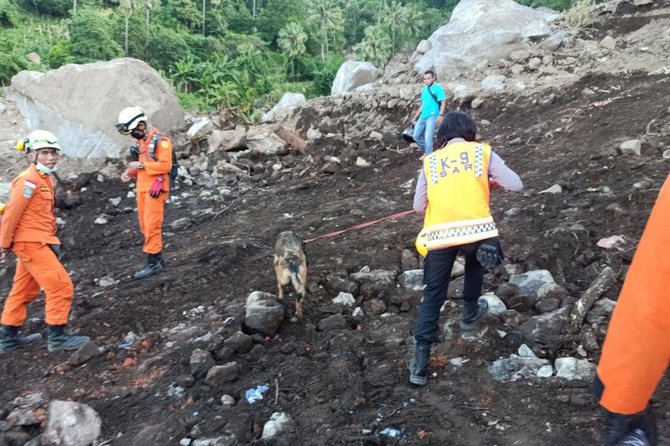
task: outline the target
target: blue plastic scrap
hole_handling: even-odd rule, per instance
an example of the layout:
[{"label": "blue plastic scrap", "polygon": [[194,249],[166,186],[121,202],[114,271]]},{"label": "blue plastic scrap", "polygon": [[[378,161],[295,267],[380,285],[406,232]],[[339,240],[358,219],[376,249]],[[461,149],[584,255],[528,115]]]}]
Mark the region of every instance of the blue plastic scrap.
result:
[{"label": "blue plastic scrap", "polygon": [[131,341],[128,342],[119,344],[117,347],[120,349],[128,349],[133,346],[133,342]]},{"label": "blue plastic scrap", "polygon": [[252,404],[263,399],[263,395],[269,388],[268,384],[264,384],[258,386],[255,388],[248,389],[245,393],[245,398],[248,403]]},{"label": "blue plastic scrap", "polygon": [[388,427],[380,431],[380,435],[382,435],[390,437],[398,438],[403,436],[403,432],[400,430]]}]

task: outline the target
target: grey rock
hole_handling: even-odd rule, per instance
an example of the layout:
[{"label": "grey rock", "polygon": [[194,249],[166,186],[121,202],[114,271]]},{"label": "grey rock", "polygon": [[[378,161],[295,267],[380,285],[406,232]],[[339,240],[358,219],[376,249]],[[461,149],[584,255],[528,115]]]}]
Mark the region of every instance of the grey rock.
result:
[{"label": "grey rock", "polygon": [[562,330],[567,320],[568,314],[568,309],[564,307],[549,313],[546,313],[538,316],[532,317],[521,325],[520,329],[526,341],[533,343],[538,339],[543,339],[550,338],[555,335],[559,334]]},{"label": "grey rock", "polygon": [[257,333],[271,337],[275,335],[279,329],[284,318],[285,312],[284,306],[278,302],[272,294],[256,291],[248,296],[246,303],[246,310],[244,320],[244,326],[252,333]]},{"label": "grey rock", "polygon": [[486,293],[480,297],[487,301],[489,305],[488,313],[494,315],[500,315],[506,312],[507,308],[503,302],[499,297],[492,293]]},{"label": "grey rock", "polygon": [[246,143],[246,130],[242,129],[233,129],[229,130],[215,130],[211,132],[208,138],[208,155],[217,151],[217,150],[230,151],[244,147]]},{"label": "grey rock", "polygon": [[379,76],[379,72],[375,66],[368,62],[352,61],[347,61],[342,64],[338,70],[331,89],[331,95],[334,96],[340,95],[353,90],[360,86],[374,82]]},{"label": "grey rock", "polygon": [[386,305],[383,300],[376,298],[371,299],[367,300],[363,303],[363,309],[364,313],[368,316],[377,316],[382,314],[386,312]]},{"label": "grey rock", "polygon": [[610,319],[616,305],[616,301],[607,298],[603,298],[596,301],[591,309],[587,314],[586,318],[589,323],[597,323],[604,322]]},{"label": "grey rock", "polygon": [[352,294],[341,292],[335,297],[332,300],[333,303],[343,305],[349,307],[354,305],[356,301]]},{"label": "grey rock", "polygon": [[347,293],[355,296],[358,292],[359,286],[356,282],[336,277],[327,281],[325,286],[327,291],[331,294],[337,294],[341,292]]},{"label": "grey rock", "polygon": [[561,302],[558,298],[548,297],[543,299],[538,300],[536,304],[535,303],[535,308],[538,312],[543,313],[548,313],[556,310],[561,306]]},{"label": "grey rock", "polygon": [[188,217],[184,217],[179,219],[178,219],[170,223],[169,226],[173,231],[179,231],[184,230],[188,228],[193,225],[193,221]]},{"label": "grey rock", "polygon": [[293,421],[291,417],[287,414],[282,412],[283,413],[274,412],[269,419],[265,424],[263,428],[262,435],[261,439],[267,439],[275,437],[285,432],[289,432],[293,430]]},{"label": "grey rock", "polygon": [[296,93],[286,92],[282,97],[278,103],[274,105],[270,111],[264,114],[261,118],[261,122],[265,123],[285,120],[298,108],[305,104],[306,100],[304,95],[300,93]]},{"label": "grey rock", "polygon": [[494,61],[507,58],[513,51],[529,47],[529,41],[538,39],[550,33],[547,22],[558,16],[556,13],[527,7],[509,0],[461,0],[453,11],[449,23],[441,27],[432,34],[428,40],[432,46],[419,60],[414,67],[419,73],[432,68],[436,70],[439,79],[453,78],[455,73],[469,71],[483,59]]},{"label": "grey rock", "polygon": [[241,371],[241,366],[236,362],[231,362],[226,364],[212,367],[207,373],[204,382],[214,388],[221,388],[226,384],[235,381],[239,378]]},{"label": "grey rock", "polygon": [[515,285],[519,288],[519,294],[537,297],[537,292],[543,285],[555,283],[553,278],[550,272],[546,270],[535,270],[533,271],[529,271],[525,273],[517,275],[511,275],[508,282]]},{"label": "grey rock", "polygon": [[419,261],[416,257],[416,255],[414,251],[407,249],[403,249],[400,259],[400,264],[402,267],[402,271],[406,271],[419,268]]},{"label": "grey rock", "polygon": [[537,376],[540,369],[545,366],[550,365],[549,361],[545,359],[533,358],[526,358],[513,354],[508,358],[498,359],[489,366],[489,371],[495,380],[500,381],[515,381],[519,379],[528,378]]},{"label": "grey rock", "polygon": [[423,269],[417,269],[413,270],[405,271],[399,276],[399,282],[405,289],[410,290],[419,291],[424,288],[423,279]]},{"label": "grey rock", "polygon": [[97,440],[100,435],[102,422],[97,412],[90,407],[84,404],[68,401],[62,401],[54,400],[49,405],[47,427],[43,435],[42,446],[88,446]]},{"label": "grey rock", "polygon": [[207,117],[202,117],[195,121],[187,131],[187,136],[190,140],[194,141],[198,141],[207,137],[208,134],[213,130],[214,126],[212,121]]},{"label": "grey rock", "polygon": [[504,90],[505,86],[506,76],[499,74],[491,74],[486,77],[481,83],[481,87],[485,90],[495,91],[496,92],[500,92]]},{"label": "grey rock", "polygon": [[232,335],[224,341],[224,346],[229,348],[238,353],[245,353],[251,350],[253,343],[252,338],[248,335],[240,331],[237,331]]},{"label": "grey rock", "polygon": [[[151,122],[159,127],[162,132],[170,132],[184,127],[184,111],[172,89],[151,66],[140,60],[128,58],[120,58],[109,61],[78,65],[69,64],[45,73],[22,71],[12,78],[6,97],[16,103],[30,130],[45,128],[57,135],[64,154],[78,158],[121,158],[127,155],[128,137],[119,134],[110,122],[115,120],[121,110],[127,106],[141,105],[147,113]],[[127,85],[142,85],[142,88],[129,89]],[[95,100],[91,101],[91,92],[95,92]],[[119,96],[118,91],[125,91]]]},{"label": "grey rock", "polygon": [[374,283],[380,285],[395,285],[395,272],[386,270],[377,270],[369,271],[364,269],[359,272],[351,274],[351,278],[362,284],[367,283]]},{"label": "grey rock", "polygon": [[216,363],[209,352],[201,349],[197,349],[192,352],[190,359],[190,367],[191,373],[195,378],[199,378],[204,377],[208,370]]},{"label": "grey rock", "polygon": [[236,446],[238,443],[236,436],[232,434],[217,437],[195,439],[191,444],[191,446]]},{"label": "grey rock", "polygon": [[554,365],[557,371],[556,376],[570,380],[576,380],[574,379],[589,381],[593,379],[596,369],[596,365],[587,360],[583,360],[571,357],[565,357],[563,358],[557,358]]},{"label": "grey rock", "polygon": [[350,328],[346,320],[342,315],[338,314],[333,314],[319,321],[317,325],[317,330],[324,332],[335,330],[345,329]]},{"label": "grey rock", "polygon": [[94,342],[90,341],[83,345],[78,349],[72,353],[68,361],[69,365],[75,366],[82,365],[101,353],[99,348]]},{"label": "grey rock", "polygon": [[638,138],[634,140],[630,140],[623,142],[620,146],[620,150],[623,155],[641,156],[641,142]]},{"label": "grey rock", "polygon": [[523,315],[516,310],[508,310],[503,313],[499,315],[504,324],[509,327],[517,327],[521,325],[525,318]]}]

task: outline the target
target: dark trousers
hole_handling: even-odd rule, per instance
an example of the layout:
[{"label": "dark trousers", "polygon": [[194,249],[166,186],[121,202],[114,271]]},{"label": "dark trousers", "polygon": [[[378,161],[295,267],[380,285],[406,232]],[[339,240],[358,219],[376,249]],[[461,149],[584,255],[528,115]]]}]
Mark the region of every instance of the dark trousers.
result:
[{"label": "dark trousers", "polygon": [[481,289],[484,275],[486,271],[476,258],[476,254],[479,242],[469,244],[429,251],[424,263],[424,282],[425,286],[423,300],[420,306],[416,324],[415,338],[418,345],[431,345],[437,337],[440,309],[446,300],[449,282],[454,262],[459,252],[465,254],[465,266],[464,301],[477,301],[481,294]]}]

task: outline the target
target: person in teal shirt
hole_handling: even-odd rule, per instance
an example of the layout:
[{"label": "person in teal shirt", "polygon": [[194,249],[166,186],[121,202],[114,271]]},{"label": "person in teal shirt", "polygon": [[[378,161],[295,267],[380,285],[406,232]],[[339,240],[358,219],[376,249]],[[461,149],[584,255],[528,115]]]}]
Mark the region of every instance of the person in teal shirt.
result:
[{"label": "person in teal shirt", "polygon": [[444,90],[442,86],[436,82],[436,75],[433,70],[429,70],[424,73],[423,77],[425,85],[421,93],[421,105],[415,114],[411,123],[414,128],[413,133],[413,139],[419,146],[425,155],[433,153],[433,141],[436,127],[440,124],[446,108],[446,98]]}]

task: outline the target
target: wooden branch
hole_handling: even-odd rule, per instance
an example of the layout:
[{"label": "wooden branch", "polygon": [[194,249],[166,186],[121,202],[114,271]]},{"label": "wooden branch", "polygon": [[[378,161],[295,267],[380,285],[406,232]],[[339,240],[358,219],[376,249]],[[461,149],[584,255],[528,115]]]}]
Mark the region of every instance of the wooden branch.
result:
[{"label": "wooden branch", "polygon": [[611,267],[607,266],[601,272],[587,290],[583,292],[580,298],[576,303],[568,319],[568,333],[577,333],[580,329],[583,321],[586,315],[596,301],[615,283],[615,274]]}]

